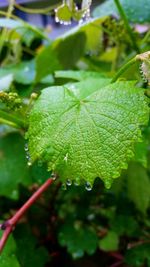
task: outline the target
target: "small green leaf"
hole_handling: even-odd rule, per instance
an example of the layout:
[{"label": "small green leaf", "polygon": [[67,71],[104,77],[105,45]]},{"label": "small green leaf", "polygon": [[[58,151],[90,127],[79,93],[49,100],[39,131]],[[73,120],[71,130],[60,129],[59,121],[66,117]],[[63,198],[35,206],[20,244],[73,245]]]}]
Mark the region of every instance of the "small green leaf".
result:
[{"label": "small green leaf", "polygon": [[57,58],[55,51],[53,50],[51,45],[45,47],[37,56],[35,60],[36,62],[36,79],[35,77],[36,82],[38,82],[43,78],[44,78],[50,74],[51,74],[55,71],[61,68],[60,64]]},{"label": "small green leaf", "polygon": [[60,229],[58,239],[59,237],[59,243],[63,246],[67,246],[67,249],[70,254],[72,254],[72,257],[76,259],[82,257],[84,254],[84,252],[89,253],[87,254],[92,255],[95,251],[97,247],[98,243],[98,239],[96,234],[93,230],[86,226],[83,226],[77,223],[74,225],[70,224],[66,224]]},{"label": "small green leaf", "polygon": [[0,138],[0,195],[2,196],[6,196],[14,199],[18,197],[18,184],[22,184],[26,185],[30,183],[30,178],[27,166],[26,158],[24,148],[24,140],[19,133],[12,133]]},{"label": "small green leaf", "polygon": [[55,13],[56,17],[56,22],[57,20],[61,22],[61,21],[64,22],[69,22],[71,21],[72,13],[67,4],[64,4],[62,5],[57,8]]},{"label": "small green leaf", "polygon": [[125,256],[125,261],[129,266],[134,267],[132,266],[136,267],[147,266],[149,267],[150,265],[150,244],[141,244],[143,245],[139,245],[128,250]]},{"label": "small green leaf", "polygon": [[135,204],[137,208],[138,209],[143,213],[147,212],[146,211],[149,206],[150,200],[150,180],[146,172],[146,169],[141,166],[142,165],[135,163],[131,163],[133,164],[130,164],[127,175],[127,179],[128,193],[129,199],[131,199]]},{"label": "small green leaf", "polygon": [[[10,236],[5,247],[4,248],[4,249],[1,255],[0,256],[0,266],[3,267],[21,267],[19,263],[15,254],[16,252],[16,244],[12,236]],[[2,234],[1,232],[1,234],[0,237]]]},{"label": "small green leaf", "polygon": [[[140,0],[136,1],[124,0],[120,0],[120,1],[127,16],[130,22],[139,23],[141,23],[150,22],[150,15],[149,17],[150,11],[150,5],[149,0]],[[118,17],[118,11],[114,1],[112,0],[107,0],[102,4],[97,7],[96,8],[93,13],[94,17],[100,17],[108,15],[117,15]]]},{"label": "small green leaf", "polygon": [[130,237],[135,237],[136,233],[140,234],[139,233],[138,231],[139,229],[138,224],[136,220],[132,217],[128,215],[119,215],[114,217],[111,223],[111,229],[115,232],[120,236],[121,235],[126,235]]},{"label": "small green leaf", "polygon": [[100,177],[104,182],[107,188],[109,188],[114,178],[119,177],[121,170],[127,168],[127,161],[134,156],[134,143],[140,140],[141,134],[139,126],[147,123],[148,119],[149,109],[147,103],[147,99],[144,95],[143,90],[134,87],[134,82],[119,82],[108,85],[108,80],[101,82],[96,79],[92,79],[88,91],[87,88],[88,80],[70,85],[51,87],[44,90],[35,104],[33,109],[30,114],[28,135],[29,141],[29,146],[32,162],[40,157],[43,161],[47,161],[49,170],[55,171],[59,174],[61,179],[65,181],[68,179],[72,180],[77,179],[93,184],[95,178]]},{"label": "small green leaf", "polygon": [[99,241],[99,245],[100,249],[104,250],[105,251],[114,251],[118,250],[119,240],[119,238],[117,234],[115,233],[117,232],[110,231],[109,230],[107,234],[104,238]]},{"label": "small green leaf", "polygon": [[39,245],[37,240],[36,239],[33,235],[33,234],[27,226],[23,225],[19,226],[17,226],[17,228],[14,234],[17,246],[16,253],[18,259],[21,265],[21,266],[30,267],[36,266],[37,267],[41,267],[45,266],[45,265],[48,260],[48,253],[45,248]]}]

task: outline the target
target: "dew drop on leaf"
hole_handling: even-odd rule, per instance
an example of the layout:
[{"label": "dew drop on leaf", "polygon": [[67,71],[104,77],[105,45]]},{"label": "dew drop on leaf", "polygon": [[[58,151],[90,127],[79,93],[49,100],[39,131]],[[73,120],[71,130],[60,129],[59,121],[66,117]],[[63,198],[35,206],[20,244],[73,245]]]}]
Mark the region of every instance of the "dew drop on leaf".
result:
[{"label": "dew drop on leaf", "polygon": [[24,147],[24,150],[27,151],[28,151],[28,144],[26,143]]},{"label": "dew drop on leaf", "polygon": [[51,178],[54,180],[56,180],[56,175],[53,171],[51,174]]},{"label": "dew drop on leaf", "polygon": [[80,179],[78,178],[76,178],[74,182],[75,187],[76,186],[79,186],[80,184]]},{"label": "dew drop on leaf", "polygon": [[87,191],[91,191],[92,189],[92,185],[88,182],[86,182],[85,188]]},{"label": "dew drop on leaf", "polygon": [[67,179],[67,183],[66,181],[67,186],[71,186],[72,185],[72,181],[69,179]]}]

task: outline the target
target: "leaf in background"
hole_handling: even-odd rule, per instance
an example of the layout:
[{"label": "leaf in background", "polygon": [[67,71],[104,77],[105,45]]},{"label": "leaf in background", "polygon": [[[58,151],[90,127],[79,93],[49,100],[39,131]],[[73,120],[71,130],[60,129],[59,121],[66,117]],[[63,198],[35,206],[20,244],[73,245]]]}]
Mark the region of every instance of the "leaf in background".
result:
[{"label": "leaf in background", "polygon": [[83,256],[85,252],[90,255],[91,255],[96,251],[98,244],[98,239],[96,234],[93,230],[86,226],[78,225],[72,225],[71,223],[69,224],[64,224],[59,231],[58,239],[61,246],[66,246],[68,251],[72,256],[75,259],[79,258]]},{"label": "leaf in background", "polygon": [[134,236],[132,237],[138,236],[139,238],[139,227],[137,221],[132,217],[128,215],[118,215],[113,218],[110,225],[112,230],[117,233],[118,236],[125,235],[129,236],[130,237]]},{"label": "leaf in background", "polygon": [[68,36],[68,37],[56,40],[53,44],[53,48],[60,62],[63,66],[63,67],[67,69],[72,68],[83,55],[85,50],[86,37],[84,33],[79,32],[75,34]]},{"label": "leaf in background", "polygon": [[139,245],[130,249],[126,252],[125,258],[125,262],[130,266],[138,267],[145,266],[150,267],[150,244],[148,243],[149,244],[145,244]]},{"label": "leaf in background", "polygon": [[147,166],[147,154],[148,152],[146,140],[140,143],[137,143],[135,146],[135,153],[134,160],[137,162],[141,163],[143,166],[144,167],[146,168]]},{"label": "leaf in background", "polygon": [[30,60],[32,61],[27,61],[15,64],[9,65],[0,69],[0,77],[3,77],[5,75],[13,75],[13,80],[21,84],[27,85],[33,83],[35,78],[35,64],[34,60]]},{"label": "leaf in background", "polygon": [[21,41],[25,44],[26,44],[27,47],[30,47],[32,43],[35,39],[39,38],[39,34],[31,29],[26,27],[23,27],[19,28],[16,30],[19,34],[21,37]]},{"label": "leaf in background", "polygon": [[142,165],[135,163],[133,163],[129,165],[129,168],[127,174],[127,179],[128,195],[129,199],[133,201],[135,204],[138,210],[144,213],[146,212],[150,202],[150,180],[147,174],[146,169],[141,166]]},{"label": "leaf in background", "polygon": [[9,75],[5,75],[3,78],[3,75],[0,79],[0,91],[7,91],[10,87],[12,83],[13,79],[13,75],[11,74],[7,74]]},{"label": "leaf in background", "polygon": [[16,199],[18,196],[18,191],[17,191],[19,183],[26,185],[30,184],[30,178],[27,166],[26,158],[24,148],[24,140],[19,133],[12,133],[0,138],[0,194],[1,196],[5,196]]},{"label": "leaf in background", "polygon": [[99,79],[99,85],[98,89],[98,79],[92,79],[88,91],[86,85],[89,81],[81,82],[70,85],[50,87],[43,90],[39,98],[35,103],[34,107],[31,112],[29,120],[29,129],[27,135],[29,139],[29,148],[31,155],[31,160],[33,161],[40,157],[44,161],[48,162],[48,168],[57,172],[64,181],[68,179],[72,180],[77,179],[81,181],[86,181],[92,185],[96,177],[100,177],[104,182],[107,188],[109,188],[114,178],[119,177],[122,169],[127,168],[127,161],[134,156],[134,143],[140,140],[141,134],[139,126],[148,122],[148,117],[149,111],[147,99],[144,95],[143,90],[134,87],[134,82],[117,82],[106,86],[108,79],[104,84],[104,78],[102,84]]},{"label": "leaf in background", "polygon": [[57,70],[61,68],[61,66],[57,58],[57,56],[54,50],[53,50],[51,45],[50,45],[46,47],[37,55],[36,59],[35,57],[36,67],[36,79],[35,77],[36,82],[38,82],[43,78],[47,76]]},{"label": "leaf in background", "polygon": [[118,250],[119,242],[119,237],[116,232],[110,231],[108,231],[107,235],[99,241],[99,248],[105,251],[114,251]]},{"label": "leaf in background", "polygon": [[[124,0],[120,0],[120,1],[127,16],[130,22],[137,23],[141,23],[150,22],[150,4],[149,0],[140,0],[136,1]],[[94,9],[93,16],[96,17],[101,17],[109,15],[117,15],[118,17],[118,11],[114,1],[112,0],[108,0]]]},{"label": "leaf in background", "polygon": [[[46,263],[48,260],[48,253],[45,248],[39,245],[37,240],[36,239],[33,235],[33,234],[28,227],[24,225],[19,225],[21,226],[17,226],[17,228],[14,233],[14,236],[16,241],[17,247],[16,254],[20,263],[22,267],[34,267],[32,266],[40,267],[44,267]],[[10,267],[12,265],[8,266]]]},{"label": "leaf in background", "polygon": [[[60,37],[56,39],[53,43],[54,50],[55,50],[62,65],[67,69],[72,68],[77,62],[85,52],[93,53],[97,53],[100,49],[101,48],[102,38],[101,40],[102,35],[101,24],[104,22],[105,18],[100,18],[96,19],[93,19],[88,22],[87,22],[82,25],[75,27]],[[95,36],[92,39],[91,36]]]},{"label": "leaf in background", "polygon": [[10,236],[5,247],[4,248],[4,249],[1,255],[0,256],[0,266],[3,267],[21,267],[19,263],[15,254],[16,254],[16,244],[13,237],[11,236]]},{"label": "leaf in background", "polygon": [[80,70],[78,71],[68,70],[66,71],[56,71],[55,73],[55,77],[58,78],[62,78],[71,79],[79,81],[92,78],[97,78],[99,79],[101,77],[105,77],[105,74],[97,72],[92,71],[88,71]]}]

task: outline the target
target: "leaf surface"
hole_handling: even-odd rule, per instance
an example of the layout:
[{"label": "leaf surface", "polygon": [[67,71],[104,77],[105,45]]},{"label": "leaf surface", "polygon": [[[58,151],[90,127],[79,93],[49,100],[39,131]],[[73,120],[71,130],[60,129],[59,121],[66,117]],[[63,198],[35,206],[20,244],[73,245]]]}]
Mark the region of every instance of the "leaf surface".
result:
[{"label": "leaf surface", "polygon": [[108,85],[108,80],[100,79],[98,84],[98,79],[93,79],[88,89],[88,81],[84,81],[70,85],[51,87],[44,89],[30,114],[28,135],[29,141],[29,146],[32,162],[40,157],[43,161],[47,161],[49,170],[54,170],[59,174],[62,180],[73,179],[86,181],[92,184],[95,178],[100,177],[104,182],[109,189],[113,179],[120,176],[121,169],[127,168],[127,161],[134,156],[134,143],[140,140],[141,134],[140,125],[147,123],[149,111],[146,98],[141,89],[135,88],[133,82],[119,82]]}]

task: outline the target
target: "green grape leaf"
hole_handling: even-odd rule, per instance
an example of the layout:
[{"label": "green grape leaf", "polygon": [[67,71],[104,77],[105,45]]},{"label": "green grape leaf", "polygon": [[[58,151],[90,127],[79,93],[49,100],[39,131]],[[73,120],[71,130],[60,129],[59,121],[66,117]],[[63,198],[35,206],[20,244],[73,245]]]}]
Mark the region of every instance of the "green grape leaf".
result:
[{"label": "green grape leaf", "polygon": [[[1,255],[0,256],[0,266],[3,267],[20,267],[20,265],[15,254],[16,252],[16,244],[13,237],[11,236],[10,236],[5,247],[4,248],[4,249]],[[0,237],[2,234],[1,232],[1,234]]]},{"label": "green grape leaf", "polygon": [[30,179],[24,148],[24,140],[19,133],[12,133],[0,138],[0,195],[10,197],[16,199],[18,196],[18,184],[21,183],[25,185],[31,184],[30,183]]},{"label": "green grape leaf", "polygon": [[84,251],[85,252],[90,255],[91,255],[96,251],[98,244],[98,239],[96,234],[93,230],[86,226],[83,227],[82,224],[80,226],[80,222],[76,222],[74,225],[70,223],[66,224],[63,225],[59,231],[58,239],[61,246],[66,246],[68,251],[72,256],[72,257],[76,259],[81,257],[84,255]]},{"label": "green grape leaf", "polygon": [[[124,0],[120,0],[121,5],[122,5],[125,12],[130,22],[137,23],[141,23],[150,22],[150,4],[149,0],[140,0],[136,1]],[[117,8],[114,1],[112,0],[108,0],[94,9],[93,16],[96,17],[102,17],[108,15],[119,15],[118,12]]]},{"label": "green grape leaf", "polygon": [[29,120],[29,128],[27,136],[29,139],[29,148],[32,161],[40,158],[44,161],[47,161],[49,170],[52,170],[59,174],[60,178],[65,181],[68,179],[74,180],[75,179],[93,184],[95,178],[100,177],[104,182],[107,188],[109,188],[114,178],[120,177],[121,169],[127,168],[127,161],[134,156],[134,143],[140,140],[141,136],[141,132],[139,126],[147,123],[148,119],[149,111],[147,99],[144,95],[143,90],[135,87],[133,82],[118,82],[107,85],[109,80],[91,79],[91,85],[87,89],[88,80],[69,85],[50,87],[43,90],[39,98],[35,103],[34,107],[31,112]]},{"label": "green grape leaf", "polygon": [[99,241],[99,245],[100,249],[104,250],[105,251],[114,251],[118,250],[119,242],[119,237],[116,232],[112,231],[108,231],[107,235],[102,239]]},{"label": "green grape leaf", "polygon": [[150,200],[150,180],[147,174],[146,169],[141,166],[142,165],[135,163],[131,163],[133,164],[130,164],[127,175],[127,179],[128,193],[129,199],[133,201],[135,204],[138,210],[140,210],[144,214],[149,206]]}]

